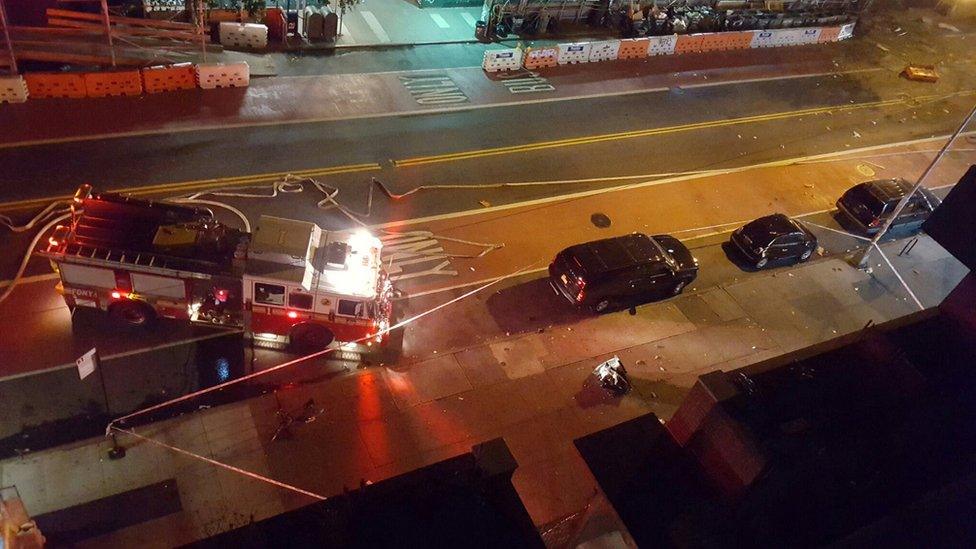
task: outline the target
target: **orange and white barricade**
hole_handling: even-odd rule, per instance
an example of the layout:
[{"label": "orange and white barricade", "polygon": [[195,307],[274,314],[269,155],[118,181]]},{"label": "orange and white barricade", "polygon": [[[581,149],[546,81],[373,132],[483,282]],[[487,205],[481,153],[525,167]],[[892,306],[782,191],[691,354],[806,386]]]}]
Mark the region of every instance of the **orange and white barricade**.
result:
[{"label": "orange and white barricade", "polygon": [[677,35],[669,35],[665,36],[659,36],[649,37],[647,54],[650,56],[674,54],[677,40]]},{"label": "orange and white barricade", "polygon": [[222,64],[196,64],[197,83],[200,88],[205,89],[225,88],[234,87],[247,87],[249,84],[249,65],[245,62]]},{"label": "orange and white barricade", "polygon": [[196,70],[191,63],[183,63],[174,65],[146,67],[141,70],[143,81],[143,88],[146,93],[156,93],[197,88],[196,77]]},{"label": "orange and white barricade", "polygon": [[539,68],[554,67],[558,65],[557,59],[559,51],[557,47],[545,47],[541,48],[530,48],[524,53],[523,65],[525,69],[532,70]]},{"label": "orange and white barricade", "polygon": [[852,37],[856,22],[852,22],[841,26],[838,35],[837,40],[844,40]]},{"label": "orange and white barricade", "polygon": [[95,72],[84,74],[87,97],[132,96],[142,95],[142,78],[139,70],[127,71]]},{"label": "orange and white barricade", "polygon": [[266,49],[268,41],[268,26],[261,24],[254,24],[250,23],[242,24],[234,22],[221,22],[219,25],[219,40],[221,45],[226,46],[254,49]]},{"label": "orange and white barricade", "polygon": [[560,65],[566,64],[583,63],[588,63],[591,46],[592,44],[588,43],[566,43],[557,45],[558,50],[557,61]]},{"label": "orange and white barricade", "polygon": [[809,44],[818,43],[820,38],[821,30],[820,28],[804,28],[802,29],[797,29],[803,31],[797,43],[797,44],[802,45]]},{"label": "orange and white barricade", "polygon": [[690,35],[678,35],[675,46],[674,51],[675,54],[698,52],[702,51],[702,49],[705,39],[704,35],[698,34],[692,34]]},{"label": "orange and white barricade", "polygon": [[484,52],[482,67],[486,72],[492,72],[512,70],[519,70],[522,66],[523,51],[518,48],[509,48],[499,50],[488,50]]},{"label": "orange and white barricade", "polygon": [[620,40],[607,40],[603,41],[595,41],[590,43],[590,47],[589,62],[597,62],[617,59],[620,46]]},{"label": "orange and white barricade", "polygon": [[724,33],[726,36],[727,49],[731,50],[746,49],[750,48],[756,31],[750,31],[736,31]]},{"label": "orange and white barricade", "polygon": [[762,30],[755,33],[750,48],[758,48],[777,47],[777,30]]},{"label": "orange and white barricade", "polygon": [[27,84],[29,96],[33,98],[83,98],[87,95],[84,75],[78,73],[28,73],[23,76]]},{"label": "orange and white barricade", "polygon": [[729,44],[729,38],[728,33],[702,33],[700,34],[692,35],[700,38],[700,43],[698,51],[704,52],[715,51],[723,51],[731,48]]},{"label": "orange and white barricade", "polygon": [[837,41],[839,36],[840,31],[840,27],[824,27],[820,29],[820,33],[818,39],[818,43],[822,43],[833,42]]},{"label": "orange and white barricade", "polygon": [[27,101],[29,95],[27,84],[22,76],[9,76],[5,77],[0,77],[0,103],[22,103]]},{"label": "orange and white barricade", "polygon": [[637,38],[635,39],[626,39],[620,40],[620,44],[617,59],[634,59],[647,57],[648,54],[649,38]]}]

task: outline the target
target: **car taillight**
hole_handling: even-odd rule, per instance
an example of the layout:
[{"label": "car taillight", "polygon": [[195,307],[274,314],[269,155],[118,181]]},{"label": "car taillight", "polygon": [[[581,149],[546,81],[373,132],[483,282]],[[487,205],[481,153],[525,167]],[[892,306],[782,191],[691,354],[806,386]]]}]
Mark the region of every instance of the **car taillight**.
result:
[{"label": "car taillight", "polygon": [[585,293],[584,290],[580,290],[577,296],[576,297],[576,301],[582,301]]},{"label": "car taillight", "polygon": [[288,311],[287,314],[288,317],[292,319],[294,319],[298,317],[298,313],[294,311]]},{"label": "car taillight", "polygon": [[875,218],[869,223],[869,227],[875,228],[880,226],[881,224],[881,219],[879,218]]},{"label": "car taillight", "polygon": [[126,296],[126,294],[117,290],[111,292],[111,297],[114,299],[121,299]]}]

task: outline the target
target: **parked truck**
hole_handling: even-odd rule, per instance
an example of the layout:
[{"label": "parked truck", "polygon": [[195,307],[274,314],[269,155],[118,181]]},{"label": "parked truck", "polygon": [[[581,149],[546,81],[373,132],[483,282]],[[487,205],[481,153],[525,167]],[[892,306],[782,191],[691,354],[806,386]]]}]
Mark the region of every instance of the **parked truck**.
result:
[{"label": "parked truck", "polygon": [[190,205],[138,199],[114,193],[96,193],[86,184],[74,196],[70,223],[56,227],[40,255],[49,259],[60,278],[58,289],[70,309],[81,307],[102,310],[128,326],[145,326],[163,318],[241,329],[256,342],[277,347],[288,346],[307,351],[322,349],[335,342],[360,353],[383,341],[392,313],[393,288],[381,265],[381,240],[364,230],[325,231],[314,223],[262,215],[252,234],[217,221],[211,210]]}]

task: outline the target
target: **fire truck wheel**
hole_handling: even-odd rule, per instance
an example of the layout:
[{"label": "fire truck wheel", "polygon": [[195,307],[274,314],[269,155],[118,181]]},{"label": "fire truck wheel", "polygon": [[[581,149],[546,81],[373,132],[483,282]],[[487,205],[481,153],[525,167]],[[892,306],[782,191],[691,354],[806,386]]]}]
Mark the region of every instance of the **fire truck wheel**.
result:
[{"label": "fire truck wheel", "polygon": [[151,308],[144,304],[134,301],[123,301],[115,304],[110,307],[109,312],[112,317],[118,321],[128,326],[135,327],[142,327],[152,324],[155,319],[155,313]]},{"label": "fire truck wheel", "polygon": [[297,326],[293,327],[290,336],[290,342],[292,347],[296,350],[303,352],[315,352],[326,348],[334,339],[333,333],[325,327],[314,324],[300,324]]}]

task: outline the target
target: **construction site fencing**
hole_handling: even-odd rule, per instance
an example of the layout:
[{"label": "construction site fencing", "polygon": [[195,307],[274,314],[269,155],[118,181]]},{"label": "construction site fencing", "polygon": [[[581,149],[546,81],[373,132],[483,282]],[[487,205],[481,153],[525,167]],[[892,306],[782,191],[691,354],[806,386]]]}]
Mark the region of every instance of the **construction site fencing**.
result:
[{"label": "construction site fencing", "polygon": [[530,48],[525,52],[523,64],[524,68],[531,70],[539,68],[554,67],[558,65],[558,56],[559,52],[558,47]]},{"label": "construction site fencing", "polygon": [[249,84],[249,65],[245,62],[237,62],[239,63],[219,64],[200,64],[196,65],[197,77],[197,84],[202,89],[208,89],[238,87],[247,87]]},{"label": "construction site fencing", "polygon": [[263,24],[257,24],[247,23],[243,24],[234,22],[221,22],[219,25],[219,40],[221,45],[226,46],[249,49],[263,49],[267,48],[268,42],[268,27]]},{"label": "construction site fencing", "polygon": [[146,93],[157,93],[197,88],[195,67],[190,63],[177,64],[179,65],[149,67],[142,69],[143,88]]},{"label": "construction site fencing", "polygon": [[143,90],[141,73],[137,70],[127,71],[93,72],[84,74],[84,79],[87,97],[132,96],[142,95]]},{"label": "construction site fencing", "polygon": [[[249,86],[249,65],[245,62],[228,64],[204,64],[196,65],[188,63],[173,65],[148,67],[140,70],[78,73],[28,73],[21,76],[0,77],[0,103],[23,103],[29,99],[60,98],[96,98],[116,96],[137,96],[143,93],[157,93],[200,88],[205,89],[244,87]],[[522,59],[519,55],[518,64],[513,68],[520,68]]]},{"label": "construction site fencing", "polygon": [[490,72],[495,72],[505,70],[517,70],[522,68],[523,59],[523,53],[521,49],[517,48],[508,48],[497,50],[489,50],[484,53],[482,66],[485,71]]},{"label": "construction site fencing", "polygon": [[515,54],[507,54],[505,64],[489,55],[499,55],[503,52],[517,50],[497,50],[486,52],[483,67],[490,72],[523,68],[531,70],[559,65],[642,58],[665,55],[760,48],[796,46],[838,41],[853,37],[855,22],[836,27],[819,27],[740,31],[659,36],[634,39],[565,43],[543,48],[530,48],[518,56],[522,61],[519,67],[506,60],[514,59]]}]

